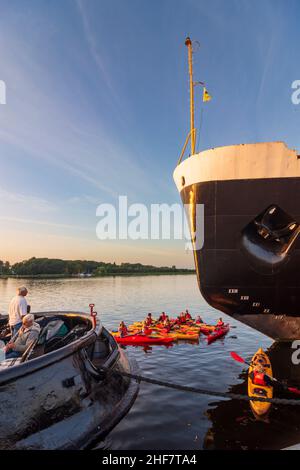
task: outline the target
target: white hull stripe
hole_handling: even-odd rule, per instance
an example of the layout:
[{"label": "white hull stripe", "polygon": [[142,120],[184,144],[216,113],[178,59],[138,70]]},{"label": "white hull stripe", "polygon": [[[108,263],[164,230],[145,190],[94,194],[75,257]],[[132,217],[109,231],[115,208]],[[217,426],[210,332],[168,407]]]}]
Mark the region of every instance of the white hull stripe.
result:
[{"label": "white hull stripe", "polygon": [[176,167],[173,175],[177,188],[179,192],[186,187],[196,183],[212,181],[275,178],[300,177],[300,157],[295,150],[289,149],[284,142],[268,142],[266,143],[245,144],[220,147],[207,150],[194,155],[188,158]]}]

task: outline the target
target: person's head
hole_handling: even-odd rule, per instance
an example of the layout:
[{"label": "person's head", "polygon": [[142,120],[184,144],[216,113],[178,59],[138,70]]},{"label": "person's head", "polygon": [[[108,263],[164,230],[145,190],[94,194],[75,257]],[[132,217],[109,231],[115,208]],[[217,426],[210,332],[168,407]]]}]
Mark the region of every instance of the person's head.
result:
[{"label": "person's head", "polygon": [[263,373],[264,371],[264,369],[262,365],[260,364],[256,364],[255,367],[255,372],[259,373]]},{"label": "person's head", "polygon": [[23,325],[25,328],[29,328],[34,322],[34,315],[32,314],[28,314],[24,316],[22,320]]},{"label": "person's head", "polygon": [[152,316],[151,312],[150,314],[149,312],[147,316],[149,317],[147,318],[149,318],[153,317]]},{"label": "person's head", "polygon": [[219,321],[222,322],[222,317],[221,318],[220,316]]},{"label": "person's head", "polygon": [[124,326],[124,321],[121,321],[119,326]]},{"label": "person's head", "polygon": [[25,286],[21,286],[17,288],[17,294],[21,296],[26,296],[28,293],[28,291],[26,287]]}]

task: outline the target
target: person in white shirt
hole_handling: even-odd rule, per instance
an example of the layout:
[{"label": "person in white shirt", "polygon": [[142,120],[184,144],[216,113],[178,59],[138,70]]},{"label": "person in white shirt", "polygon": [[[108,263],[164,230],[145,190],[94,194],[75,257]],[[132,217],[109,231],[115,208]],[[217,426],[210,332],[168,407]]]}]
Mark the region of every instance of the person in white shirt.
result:
[{"label": "person in white shirt", "polygon": [[22,319],[27,313],[27,305],[26,296],[28,292],[27,288],[24,286],[17,288],[17,294],[11,301],[9,307],[9,325],[11,329],[12,335],[16,334],[22,325]]}]

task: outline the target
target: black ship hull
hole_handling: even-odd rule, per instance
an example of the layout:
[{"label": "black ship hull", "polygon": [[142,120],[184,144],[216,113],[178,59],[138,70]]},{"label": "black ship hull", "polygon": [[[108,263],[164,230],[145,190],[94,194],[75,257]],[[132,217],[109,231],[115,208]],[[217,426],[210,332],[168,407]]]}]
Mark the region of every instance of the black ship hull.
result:
[{"label": "black ship hull", "polygon": [[215,308],[261,331],[274,339],[291,339],[300,337],[300,242],[298,221],[300,221],[300,178],[272,178],[200,182],[186,187],[181,192],[181,197],[184,204],[200,204],[204,204],[204,241],[203,248],[194,250],[195,262],[200,290],[207,302]]}]

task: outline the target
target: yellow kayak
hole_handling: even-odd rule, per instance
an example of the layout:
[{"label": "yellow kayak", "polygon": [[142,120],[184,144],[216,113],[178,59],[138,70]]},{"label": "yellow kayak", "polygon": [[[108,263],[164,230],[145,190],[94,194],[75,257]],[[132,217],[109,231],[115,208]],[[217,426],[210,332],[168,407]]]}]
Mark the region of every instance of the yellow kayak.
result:
[{"label": "yellow kayak", "polygon": [[185,340],[194,341],[198,341],[199,337],[200,336],[196,333],[192,333],[190,334],[179,332],[171,332],[166,335],[176,340]]},{"label": "yellow kayak", "polygon": [[[151,337],[169,337],[173,339],[174,341],[179,340],[198,341],[199,337],[199,333],[190,333],[192,334],[181,332],[176,332],[162,333],[156,330],[152,330]],[[140,329],[132,329],[128,329],[129,334],[138,334],[140,331]],[[114,336],[118,336],[119,335],[118,331],[111,331],[110,333]]]},{"label": "yellow kayak", "polygon": [[[256,365],[260,365],[268,376],[273,377],[273,375],[271,363],[266,353],[260,347],[253,357],[248,372],[248,393],[249,397],[256,397],[273,398],[273,387],[268,385],[267,386],[254,384],[250,374],[252,373]],[[254,401],[250,401],[250,404],[253,411],[257,416],[262,416],[266,414],[269,410],[272,404],[267,402]]]}]

